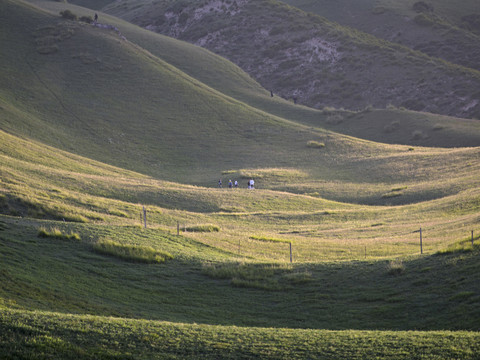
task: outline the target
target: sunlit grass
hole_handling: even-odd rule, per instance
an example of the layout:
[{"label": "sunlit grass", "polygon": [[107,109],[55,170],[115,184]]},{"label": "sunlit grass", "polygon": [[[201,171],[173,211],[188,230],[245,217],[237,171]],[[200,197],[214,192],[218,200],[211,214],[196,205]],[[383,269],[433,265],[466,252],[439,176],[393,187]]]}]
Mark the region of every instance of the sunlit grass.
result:
[{"label": "sunlit grass", "polygon": [[[176,233],[178,222],[181,229],[197,230],[198,224],[208,224],[222,231],[195,232],[190,231],[188,235],[202,242],[241,255],[281,261],[288,259],[288,250],[257,241],[253,246],[252,237],[258,236],[270,239],[285,239],[294,243],[293,249],[295,261],[309,261],[333,259],[351,260],[374,257],[384,257],[414,254],[418,252],[418,235],[415,231],[423,226],[425,239],[424,250],[428,252],[440,250],[475,229],[476,217],[479,201],[478,190],[459,191],[457,195],[448,196],[431,201],[398,206],[377,206],[357,205],[324,200],[321,196],[312,196],[259,189],[252,191],[241,189],[234,190],[196,187],[133,176],[126,173],[120,177],[107,175],[93,175],[45,167],[34,168],[29,162],[14,164],[13,158],[6,157],[3,164],[5,189],[15,196],[4,193],[0,199],[11,214],[72,221],[78,218],[83,222],[100,222],[129,225],[143,225],[142,203],[147,207],[147,226],[169,228],[172,233]],[[407,198],[409,191],[428,191],[428,186],[435,188],[442,185],[440,179],[400,186],[369,184],[367,190],[379,186],[378,195],[383,191],[402,191]],[[345,183],[332,183],[329,191],[338,193],[359,189],[367,185],[351,183],[345,188]],[[456,177],[444,179],[443,183],[456,187],[475,183],[475,177],[471,175],[456,181]],[[75,167],[73,159],[65,163],[66,167]],[[472,165],[466,168],[476,171]]]},{"label": "sunlit grass", "polygon": [[80,241],[81,239],[80,235],[77,233],[72,232],[68,233],[63,232],[63,231],[56,227],[51,228],[47,228],[43,226],[39,228],[38,232],[38,236],[41,237],[48,237],[61,239],[74,240]]},{"label": "sunlit grass", "polygon": [[168,260],[173,259],[172,255],[166,252],[156,250],[150,246],[122,244],[110,239],[100,239],[93,244],[94,251],[103,254],[134,262],[149,263],[162,263]]},{"label": "sunlit grass", "polygon": [[220,230],[220,228],[218,226],[209,224],[207,225],[197,225],[185,227],[185,231],[190,232],[208,232],[206,233],[213,232],[219,232]]}]

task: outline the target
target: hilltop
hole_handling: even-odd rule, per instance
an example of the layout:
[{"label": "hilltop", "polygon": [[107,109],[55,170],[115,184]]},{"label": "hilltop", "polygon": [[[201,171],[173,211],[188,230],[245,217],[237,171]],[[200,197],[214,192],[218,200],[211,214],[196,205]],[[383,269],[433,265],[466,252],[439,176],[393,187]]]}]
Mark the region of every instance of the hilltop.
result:
[{"label": "hilltop", "polygon": [[[430,52],[423,48],[429,47],[435,48],[434,44],[407,44],[415,49],[379,38],[330,21],[311,12],[307,13],[277,1],[209,1],[205,2],[189,1],[132,2],[126,1],[105,6],[102,10],[156,32],[175,37],[209,49],[231,60],[250,74],[266,88],[283,97],[319,109],[330,106],[355,110],[370,106],[384,108],[388,105],[410,109],[467,118],[479,118],[480,101],[478,93],[480,74],[475,63],[478,52],[478,36],[469,32],[461,36],[451,35],[452,41],[460,48],[453,53],[460,52],[466,54],[464,59],[443,56],[440,52]],[[441,41],[430,36],[431,42]],[[449,30],[439,29],[435,31],[441,33]],[[442,56],[450,62],[440,59]]]}]

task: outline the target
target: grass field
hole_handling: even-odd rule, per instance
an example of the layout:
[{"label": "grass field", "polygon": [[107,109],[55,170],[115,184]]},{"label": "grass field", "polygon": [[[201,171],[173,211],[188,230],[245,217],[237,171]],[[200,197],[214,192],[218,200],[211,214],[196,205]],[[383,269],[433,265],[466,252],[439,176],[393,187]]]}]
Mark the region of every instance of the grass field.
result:
[{"label": "grass field", "polygon": [[[0,342],[13,356],[39,358],[38,353],[44,358],[51,356],[66,359],[113,359],[117,358],[154,359],[188,359],[209,358],[242,359],[258,358],[267,359],[302,359],[306,358],[329,359],[333,357],[355,359],[389,358],[402,359],[437,359],[452,358],[475,359],[478,351],[478,334],[466,332],[418,332],[301,330],[287,329],[227,327],[207,325],[185,324],[128,319],[70,315],[42,312],[22,312],[7,310],[0,324],[3,335]],[[19,347],[12,349],[11,343],[17,343]]]},{"label": "grass field", "polygon": [[[478,122],[394,109],[361,111],[313,110],[274,98],[235,66],[205,50],[147,32],[110,16],[127,40],[110,31],[58,18],[59,7],[68,6],[79,15],[89,14],[89,10],[56,2],[0,1],[0,212],[0,359],[140,359],[253,358],[279,359],[312,358],[476,359],[479,351],[480,295],[479,280],[480,167]],[[239,180],[239,189],[225,187],[229,179]],[[248,179],[255,178],[255,191],[245,187]],[[217,188],[218,179],[223,178],[224,188]],[[14,18],[30,19],[19,25]]]}]

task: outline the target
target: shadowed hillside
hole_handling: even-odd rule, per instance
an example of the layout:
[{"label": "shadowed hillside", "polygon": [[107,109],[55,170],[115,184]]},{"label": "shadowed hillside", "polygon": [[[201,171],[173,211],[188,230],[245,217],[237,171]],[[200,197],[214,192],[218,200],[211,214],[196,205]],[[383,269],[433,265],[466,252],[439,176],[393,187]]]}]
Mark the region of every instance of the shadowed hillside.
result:
[{"label": "shadowed hillside", "polygon": [[475,0],[463,1],[459,3],[448,1],[382,1],[362,0],[358,1],[344,0],[336,1],[286,0],[285,3],[322,16],[340,24],[357,29],[388,41],[404,45],[433,57],[440,58],[473,69],[480,70],[480,45],[479,30],[469,23],[480,17],[480,5]]},{"label": "shadowed hillside", "polygon": [[[126,19],[148,29],[194,43],[207,48],[233,61],[253,76],[265,87],[287,99],[296,99],[297,102],[318,108],[329,106],[360,109],[370,105],[384,108],[389,104],[417,110],[469,118],[478,117],[480,101],[478,92],[480,73],[476,70],[449,63],[421,52],[344,27],[320,17],[274,1],[198,2],[126,2],[121,5],[114,3],[105,7],[104,11]],[[474,50],[471,58],[476,58]],[[471,39],[468,43],[477,43]]]}]

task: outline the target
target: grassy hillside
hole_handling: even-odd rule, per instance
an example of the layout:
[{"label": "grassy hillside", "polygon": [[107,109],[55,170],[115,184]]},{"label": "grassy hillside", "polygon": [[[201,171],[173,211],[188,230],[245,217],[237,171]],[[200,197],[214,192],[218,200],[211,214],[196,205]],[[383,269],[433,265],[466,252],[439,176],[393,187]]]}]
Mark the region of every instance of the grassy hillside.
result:
[{"label": "grassy hillside", "polygon": [[[480,104],[477,93],[478,71],[452,64],[393,43],[344,27],[320,17],[277,2],[267,1],[246,1],[231,3],[205,2],[128,2],[115,3],[105,7],[104,11],[126,19],[154,31],[185,40],[207,48],[233,61],[257,79],[265,88],[270,89],[287,99],[296,98],[298,102],[318,108],[329,106],[360,109],[370,105],[384,108],[390,104],[407,108],[470,118],[478,116],[477,111]],[[477,44],[472,38],[468,43]],[[471,58],[476,59],[475,50]]]},{"label": "grassy hillside", "polygon": [[[60,19],[57,10],[50,15],[5,1],[4,24],[10,30],[3,41],[2,61],[6,70],[2,72],[2,128],[15,134],[31,137],[54,146],[119,166],[166,179],[204,185],[214,185],[225,171],[248,169],[299,168],[308,178],[337,179],[348,181],[358,173],[349,173],[349,163],[359,155],[404,152],[409,148],[393,148],[357,141],[325,131],[324,127],[361,135],[366,138],[418,145],[455,146],[478,145],[479,123],[463,121],[464,127],[454,125],[458,119],[422,115],[427,121],[416,121],[418,114],[399,111],[349,113],[311,110],[273,98],[237,68],[200,49],[184,45],[144,31],[135,32],[132,28],[121,29],[128,40],[120,40],[118,33]],[[142,39],[148,50],[159,44],[178,59],[197,58],[188,75],[132,43],[129,39]],[[223,82],[216,76],[206,85],[194,79],[211,66],[222,70]],[[14,21],[15,17],[31,16],[32,20],[26,28]],[[321,150],[307,147],[310,140],[326,144]],[[49,54],[40,53],[45,46],[53,48]],[[177,61],[175,65],[187,67],[187,61]],[[270,182],[264,182],[261,186],[270,188]],[[368,119],[370,130],[361,119]],[[231,98],[236,95],[244,103]],[[207,78],[210,70],[201,79]]]},{"label": "grassy hillside", "polygon": [[[88,316],[75,316],[44,312],[24,313],[9,311],[5,314],[5,321],[0,323],[2,331],[0,338],[9,358],[22,357],[36,358],[40,354],[65,359],[129,358],[142,359],[191,359],[206,358],[243,359],[257,358],[270,359],[303,359],[307,357],[318,359],[330,359],[334,357],[354,359],[389,358],[409,359],[420,354],[422,359],[455,358],[474,359],[478,350],[478,337],[477,333],[459,332],[379,332],[304,330],[257,328],[252,331],[248,328],[189,324],[180,324],[140,320],[107,318]],[[15,340],[23,346],[15,349],[5,338]],[[90,341],[94,337],[99,341]]]},{"label": "grassy hillside", "polygon": [[[183,230],[204,224],[212,224],[220,228],[219,232],[189,232],[189,236],[201,242],[226,251],[244,256],[269,260],[287,260],[289,247],[269,240],[278,239],[294,242],[296,261],[316,261],[320,259],[364,259],[366,249],[369,257],[380,258],[419,253],[418,229],[423,226],[426,254],[443,249],[468,235],[478,222],[478,149],[426,152],[412,156],[411,152],[383,158],[371,158],[371,168],[366,160],[351,161],[350,166],[356,166],[356,172],[370,173],[371,179],[343,181],[336,179],[310,180],[298,169],[244,169],[240,173],[228,172],[225,176],[240,179],[240,189],[205,188],[165,182],[96,163],[89,165],[86,159],[77,157],[2,133],[3,152],[2,159],[2,213],[17,216],[70,221],[82,223],[101,222],[138,225],[142,205],[148,206],[149,224],[176,231],[178,223]],[[259,188],[255,191],[246,190],[245,180],[254,177]],[[410,204],[401,206],[371,206],[347,204],[352,203],[367,203]],[[274,190],[261,190],[263,183],[268,183]],[[385,183],[374,182],[382,172]],[[330,201],[324,198],[340,199],[345,203]],[[298,196],[290,192],[301,192]]]},{"label": "grassy hillside", "polygon": [[[224,158],[223,165],[234,162],[253,165],[264,163],[289,139],[296,126],[256,110],[214,91],[127,41],[122,41],[116,33],[76,23],[62,21],[58,16],[42,15],[40,22],[31,21],[30,27],[24,30],[15,25],[14,17],[26,16],[21,6],[12,6],[12,10],[17,12],[6,17],[4,24],[10,20],[13,37],[7,39],[4,48],[13,50],[4,55],[6,64],[11,70],[2,73],[4,80],[2,90],[10,102],[5,104],[4,129],[38,139],[59,147],[122,166],[153,174],[166,174],[166,178],[187,179],[191,173],[194,182],[199,179],[194,175],[219,174],[218,157]],[[55,38],[53,49],[59,49],[47,55],[39,53],[37,43]],[[279,133],[275,143],[265,146],[262,132]],[[18,41],[26,46],[22,49],[12,49]],[[310,130],[304,130],[296,136],[303,138]],[[14,96],[22,88],[22,97]],[[28,111],[28,117],[18,115]],[[24,60],[17,66],[19,56]],[[103,150],[107,143],[108,151]]]},{"label": "grassy hillside", "polygon": [[[462,228],[464,234],[478,223],[478,202],[470,207],[458,196],[454,204],[464,204],[458,209],[444,200],[419,207],[373,208],[357,207],[259,190],[238,189],[235,197],[228,189],[210,190],[158,183],[133,174],[75,157],[60,156],[57,174],[51,174],[58,166],[45,156],[41,166],[32,164],[29,175],[19,179],[28,162],[26,153],[23,161],[13,162],[15,168],[2,168],[2,186],[14,183],[12,175],[16,175],[18,193],[27,186],[26,179],[39,184],[43,190],[31,189],[60,213],[83,212],[84,220],[66,216],[69,221],[35,220],[30,217],[44,217],[32,203],[23,202],[25,208],[37,210],[23,217],[0,216],[0,272],[3,278],[0,288],[0,340],[4,358],[30,357],[85,358],[111,357],[154,358],[194,358],[199,356],[289,358],[347,356],[364,359],[372,356],[406,358],[421,350],[423,358],[438,358],[440,353],[454,357],[475,358],[478,343],[479,293],[478,245],[472,247],[467,236],[461,236],[449,251],[446,247],[454,235],[435,245],[437,234],[449,232],[449,225]],[[129,258],[120,258],[117,250],[127,245],[170,255],[170,259],[160,264],[139,262],[132,251]],[[435,213],[439,218],[424,228],[425,255],[395,258],[403,252],[418,254],[418,236],[404,222],[414,217],[432,219]],[[207,200],[224,200],[233,196],[242,204],[251,208],[240,213],[214,212]],[[163,189],[163,195],[181,206],[192,205],[189,190],[207,209],[177,210],[159,207],[163,200],[150,197]],[[176,232],[176,221],[188,224],[217,224],[219,237],[211,233]],[[148,184],[153,191],[149,192],[148,229],[140,227],[141,206],[136,203]],[[107,253],[97,253],[95,244],[107,238],[116,245]],[[294,264],[288,264],[288,247],[277,238],[293,241]],[[372,236],[384,236],[394,229],[396,237],[381,240]],[[264,209],[281,203],[286,211]],[[323,233],[314,231],[314,223],[324,227]],[[50,183],[38,181],[50,173]],[[319,203],[330,210],[317,212]],[[36,152],[43,155],[46,149],[36,147]],[[357,259],[333,263],[333,259]],[[73,204],[67,210],[63,206],[67,201]],[[470,193],[467,198],[478,198],[478,194]],[[403,332],[413,329],[429,332]],[[445,250],[435,254],[439,246]],[[104,171],[113,175],[95,174]]]},{"label": "grassy hillside", "polygon": [[[331,240],[319,234],[276,234],[284,239],[294,240],[294,264],[288,263],[288,246],[272,239],[263,229],[268,224],[277,223],[277,230],[285,227],[281,219],[276,219],[267,211],[244,214],[252,219],[245,224],[235,220],[234,225],[238,230],[265,237],[235,239],[236,244],[231,243],[233,235],[227,224],[217,221],[223,241],[208,247],[208,232],[198,239],[193,233],[183,231],[177,237],[174,225],[175,220],[187,221],[206,220],[205,216],[148,206],[148,229],[137,226],[139,218],[133,216],[134,204],[110,200],[109,216],[102,214],[99,201],[83,205],[105,217],[104,223],[78,223],[1,216],[2,285],[0,290],[3,306],[21,310],[45,310],[58,312],[161,320],[185,323],[199,323],[257,327],[337,329],[444,330],[478,330],[478,283],[478,247],[472,248],[467,230],[453,249],[434,255],[435,240],[430,234],[439,224],[430,224],[424,230],[425,252],[432,255],[396,258],[394,253],[408,249],[419,255],[418,234],[412,233],[409,240],[370,241],[367,246],[367,260],[355,243],[367,244],[368,229],[363,229],[364,236]],[[145,263],[136,258],[132,249],[129,257],[119,257],[120,249],[127,245],[139,250],[152,249],[159,254],[169,254],[169,258],[161,263]],[[361,222],[360,213],[350,208],[349,217],[343,216],[345,226]],[[96,243],[111,240],[115,246],[106,252],[97,252]],[[296,213],[304,218],[302,224],[304,230],[315,213]],[[478,220],[478,214],[465,215],[465,208],[462,221]],[[386,234],[394,225],[375,223]],[[331,262],[346,257],[357,261]],[[293,214],[284,213],[292,223],[295,219]],[[397,233],[406,230],[396,224]],[[87,197],[77,195],[78,203]],[[343,214],[340,207],[333,216]],[[313,253],[320,246],[321,254]],[[331,261],[318,262],[323,257]],[[137,204],[138,216],[142,209]],[[214,215],[207,219],[215,221]]]},{"label": "grassy hillside", "polygon": [[[119,32],[59,18],[59,11],[68,8],[80,16],[93,12],[57,1],[0,1],[0,315],[0,359],[74,359],[297,358],[476,358],[479,348],[479,266],[480,150],[478,146],[478,122],[392,108],[382,111],[313,110],[273,97],[237,67],[205,50],[149,32],[99,12],[101,21],[117,26]],[[225,188],[229,178],[241,182],[238,189]],[[256,190],[246,189],[246,180],[255,178]],[[221,176],[224,188],[215,186]]]},{"label": "grassy hillside", "polygon": [[343,0],[337,1],[287,0],[283,2],[309,12],[318,14],[342,25],[352,27],[388,41],[398,43],[423,52],[430,56],[443,59],[463,66],[479,70],[480,66],[479,30],[469,24],[480,15],[480,7],[476,1],[464,1],[457,3],[450,1],[428,1],[424,2],[407,0],[403,1],[377,1],[367,0],[357,1]]},{"label": "grassy hillside", "polygon": [[[324,130],[319,125],[332,128],[338,127],[373,134],[364,124],[382,123],[381,133],[393,134],[394,139],[409,137],[418,145],[430,140],[430,134],[419,130],[409,131],[412,125],[403,125],[413,113],[396,110],[354,113],[329,111],[318,112],[287,104],[277,99],[269,103],[256,84],[225,63],[225,73],[245,79],[243,87],[219,83],[218,89],[228,88],[257,104],[257,108],[249,106],[205,85],[113,32],[62,19],[20,3],[4,2],[2,14],[13,14],[2,21],[13,29],[3,41],[9,51],[1,52],[6,71],[2,71],[2,128],[24,137],[33,137],[45,143],[159,178],[213,187],[220,177],[239,179],[242,185],[251,177],[257,179],[257,187],[306,195],[315,200],[327,199],[359,204],[381,205],[414,204],[433,199],[455,203],[456,197],[478,189],[478,148],[446,150],[406,146],[390,146],[356,139]],[[255,200],[225,196],[216,199],[204,190],[199,202],[195,189],[189,190],[186,202],[177,195],[180,190],[160,191],[161,186],[142,188],[139,194],[123,200],[143,202],[147,199],[159,206],[189,210],[240,212],[254,210]],[[454,126],[454,119],[415,114],[423,118],[433,137],[443,133],[443,140],[456,133],[459,139],[469,131],[475,142],[475,122],[463,122],[466,127]],[[21,190],[23,198],[33,197],[35,202],[44,206],[43,197],[27,189],[41,187],[23,174],[28,186]],[[15,159],[18,154],[14,146],[5,146],[20,141],[3,133],[5,154]],[[299,205],[283,205],[279,200],[259,209],[290,211]],[[11,19],[28,15],[33,19],[25,32]],[[8,203],[6,212],[13,214],[23,208],[15,198]],[[114,192],[125,193],[122,187],[136,188],[139,183],[121,183]],[[41,184],[57,181],[56,176],[46,173]],[[57,49],[48,54],[39,53],[45,46]],[[268,114],[267,109],[274,109],[281,117]],[[200,72],[198,66],[192,66],[192,75]],[[32,172],[32,165],[26,164],[25,173]],[[220,62],[219,58],[209,55],[208,60]],[[81,212],[78,216],[88,219],[90,215]],[[150,47],[157,39],[156,35],[151,36]],[[312,207],[325,207],[321,201]],[[15,160],[11,160],[8,166],[15,167]],[[111,184],[111,177],[101,181]],[[246,89],[252,84],[250,95]],[[140,31],[137,36],[148,36]]]}]

